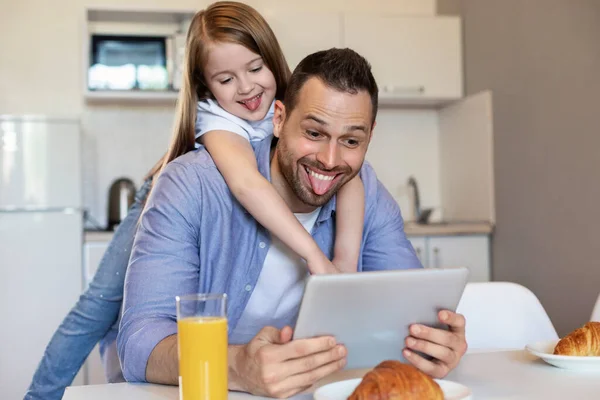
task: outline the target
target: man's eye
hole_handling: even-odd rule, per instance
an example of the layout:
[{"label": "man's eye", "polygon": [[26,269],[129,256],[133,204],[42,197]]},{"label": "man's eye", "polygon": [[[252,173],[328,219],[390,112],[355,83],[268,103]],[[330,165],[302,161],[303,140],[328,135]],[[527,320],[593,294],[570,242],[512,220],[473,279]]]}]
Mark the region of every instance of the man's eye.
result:
[{"label": "man's eye", "polygon": [[312,138],[316,138],[320,137],[320,133],[315,131],[307,130],[306,132],[308,136],[310,136]]},{"label": "man's eye", "polygon": [[220,83],[223,84],[223,85],[228,83],[232,81],[232,78],[226,78],[228,79],[221,80]]},{"label": "man's eye", "polygon": [[347,141],[346,139],[346,144],[350,147],[357,147],[361,144],[360,143],[358,140],[352,139],[348,139]]},{"label": "man's eye", "polygon": [[258,72],[262,70],[263,66],[260,66],[256,68],[250,70],[250,72],[254,73]]}]

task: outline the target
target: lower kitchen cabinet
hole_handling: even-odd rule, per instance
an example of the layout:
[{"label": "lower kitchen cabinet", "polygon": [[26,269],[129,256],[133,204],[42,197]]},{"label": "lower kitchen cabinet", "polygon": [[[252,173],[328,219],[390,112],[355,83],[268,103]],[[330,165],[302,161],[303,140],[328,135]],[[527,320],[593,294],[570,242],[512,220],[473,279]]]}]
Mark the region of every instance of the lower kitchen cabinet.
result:
[{"label": "lower kitchen cabinet", "polygon": [[[89,241],[84,244],[84,284],[86,289],[92,279],[109,244],[109,241]],[[84,378],[84,383],[88,385],[103,384],[107,383],[101,359],[98,345],[96,345],[88,357],[82,369]]]},{"label": "lower kitchen cabinet", "polygon": [[408,237],[419,259],[424,266],[427,264],[427,238],[422,236],[415,236],[413,237]]},{"label": "lower kitchen cabinet", "polygon": [[484,282],[490,280],[490,239],[488,235],[457,235],[453,236],[408,236],[417,254],[425,268],[439,268],[463,266],[469,268],[469,282]]}]

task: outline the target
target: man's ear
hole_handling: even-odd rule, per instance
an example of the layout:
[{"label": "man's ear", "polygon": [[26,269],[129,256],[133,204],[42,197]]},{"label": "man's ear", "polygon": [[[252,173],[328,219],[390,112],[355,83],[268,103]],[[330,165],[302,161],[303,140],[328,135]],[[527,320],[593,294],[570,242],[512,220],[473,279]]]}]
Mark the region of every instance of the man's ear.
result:
[{"label": "man's ear", "polygon": [[373,123],[370,131],[369,142],[372,140],[372,135],[373,137],[374,130],[377,124],[377,123],[375,120]]},{"label": "man's ear", "polygon": [[286,115],[285,106],[280,100],[276,100],[274,107],[273,125],[274,125],[273,133],[275,137],[279,138],[285,122]]}]

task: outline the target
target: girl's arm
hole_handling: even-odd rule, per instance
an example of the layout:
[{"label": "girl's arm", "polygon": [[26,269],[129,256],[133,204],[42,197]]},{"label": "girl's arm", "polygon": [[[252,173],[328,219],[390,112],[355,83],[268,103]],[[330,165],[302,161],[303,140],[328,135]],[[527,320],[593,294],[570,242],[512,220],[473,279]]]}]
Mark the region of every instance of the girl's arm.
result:
[{"label": "girl's arm", "polygon": [[310,235],[293,214],[285,202],[268,180],[259,173],[254,152],[248,140],[232,132],[224,131],[210,131],[201,136],[202,142],[207,149],[234,196],[251,215],[262,225],[305,260],[311,273],[317,274],[338,272],[333,265],[324,254]]},{"label": "girl's arm", "polygon": [[336,234],[333,263],[341,272],[356,272],[360,253],[364,220],[364,209],[365,205],[364,188],[360,178],[357,174],[353,179],[340,188],[337,196],[336,213]]}]

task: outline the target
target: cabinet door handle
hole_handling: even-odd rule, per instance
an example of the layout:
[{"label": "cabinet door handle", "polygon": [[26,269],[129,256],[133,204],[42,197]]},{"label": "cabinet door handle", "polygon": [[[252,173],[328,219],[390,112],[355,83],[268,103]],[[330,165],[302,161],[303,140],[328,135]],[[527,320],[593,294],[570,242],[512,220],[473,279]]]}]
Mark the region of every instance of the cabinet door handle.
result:
[{"label": "cabinet door handle", "polygon": [[440,259],[439,255],[440,251],[439,248],[435,247],[433,250],[434,256],[434,268],[440,268]]},{"label": "cabinet door handle", "polygon": [[390,85],[386,85],[382,88],[385,93],[408,94],[425,94],[425,88],[423,85],[409,86],[400,86]]}]

